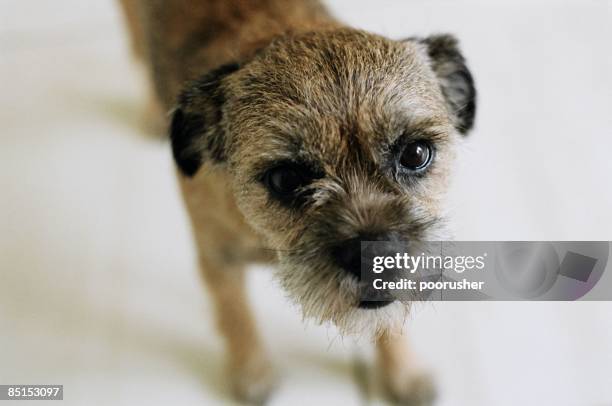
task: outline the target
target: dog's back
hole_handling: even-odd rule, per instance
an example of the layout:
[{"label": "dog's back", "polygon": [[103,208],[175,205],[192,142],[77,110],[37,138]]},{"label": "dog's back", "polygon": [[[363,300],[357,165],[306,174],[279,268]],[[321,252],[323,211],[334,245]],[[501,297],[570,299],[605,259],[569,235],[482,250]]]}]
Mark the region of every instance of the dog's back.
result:
[{"label": "dog's back", "polygon": [[125,14],[132,40],[132,46],[137,56],[144,58],[150,69],[157,96],[167,110],[172,108],[177,96],[185,82],[209,70],[229,62],[241,62],[275,36],[291,31],[303,31],[335,23],[318,0],[120,0]]}]

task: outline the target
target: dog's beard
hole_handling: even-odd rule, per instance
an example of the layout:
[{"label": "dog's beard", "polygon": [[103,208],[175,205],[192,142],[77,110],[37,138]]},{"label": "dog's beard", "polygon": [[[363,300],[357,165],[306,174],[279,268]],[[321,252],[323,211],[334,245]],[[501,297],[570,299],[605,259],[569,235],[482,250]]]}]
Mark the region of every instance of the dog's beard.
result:
[{"label": "dog's beard", "polygon": [[276,276],[282,287],[300,306],[305,319],[313,320],[318,324],[331,323],[336,326],[341,335],[368,338],[374,338],[386,331],[400,329],[409,314],[410,304],[397,301],[387,306],[376,309],[364,309],[358,307],[360,300],[360,284],[355,278],[332,266],[316,265],[305,261],[297,263],[293,260],[288,258],[281,258],[279,266],[276,272]]},{"label": "dog's beard", "polygon": [[[371,309],[359,307],[363,285],[353,276],[340,269],[329,260],[327,254],[322,250],[316,248],[309,250],[297,249],[279,253],[279,264],[274,274],[281,286],[301,308],[304,319],[312,320],[318,324],[334,324],[341,335],[374,339],[386,332],[401,331],[409,315],[413,302],[397,301],[385,306]],[[440,220],[430,223],[420,236],[422,241],[441,241],[449,236],[445,221]]]}]

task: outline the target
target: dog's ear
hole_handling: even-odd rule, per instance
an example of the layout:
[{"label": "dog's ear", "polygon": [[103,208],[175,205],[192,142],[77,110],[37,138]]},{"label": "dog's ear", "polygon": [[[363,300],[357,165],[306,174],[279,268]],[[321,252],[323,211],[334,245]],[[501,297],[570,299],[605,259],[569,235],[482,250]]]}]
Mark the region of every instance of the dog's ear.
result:
[{"label": "dog's ear", "polygon": [[170,128],[170,136],[174,158],[179,168],[183,174],[190,177],[194,176],[204,162],[208,160],[212,162],[223,162],[225,158],[225,136],[222,123],[223,115],[223,107],[226,99],[223,81],[227,76],[239,69],[239,64],[233,63],[221,66],[189,84],[184,92],[180,95],[178,105],[174,111]]},{"label": "dog's ear", "polygon": [[442,35],[435,35],[418,41],[426,46],[428,54],[431,60],[433,69],[439,80],[442,92],[445,97],[451,112],[456,120],[455,125],[458,131],[464,135],[473,128],[476,114],[476,102],[477,96],[473,77],[459,48],[457,39],[451,35],[444,34]]}]

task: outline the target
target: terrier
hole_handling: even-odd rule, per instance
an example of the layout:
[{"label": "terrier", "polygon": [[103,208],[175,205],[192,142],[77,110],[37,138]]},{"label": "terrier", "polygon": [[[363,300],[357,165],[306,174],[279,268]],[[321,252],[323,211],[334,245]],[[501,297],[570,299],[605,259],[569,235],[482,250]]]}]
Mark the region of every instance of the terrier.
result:
[{"label": "terrier", "polygon": [[247,265],[258,260],[276,263],[275,276],[308,318],[335,324],[342,334],[371,335],[376,340],[381,380],[391,400],[407,405],[430,405],[433,401],[433,388],[410,360],[404,338],[399,334],[410,303],[360,300],[360,241],[394,240],[424,241],[444,239],[443,202],[457,141],[473,127],[476,108],[476,93],[473,80],[455,39],[450,35],[394,40],[347,27],[332,17],[318,0],[122,0],[133,39],[134,50],[147,63],[160,110],[171,111],[170,137],[180,185],[193,227],[202,275],[214,303],[218,327],[228,350],[230,375],[236,395],[243,400],[261,404],[274,388],[274,373],[261,342],[244,293],[244,272]]}]

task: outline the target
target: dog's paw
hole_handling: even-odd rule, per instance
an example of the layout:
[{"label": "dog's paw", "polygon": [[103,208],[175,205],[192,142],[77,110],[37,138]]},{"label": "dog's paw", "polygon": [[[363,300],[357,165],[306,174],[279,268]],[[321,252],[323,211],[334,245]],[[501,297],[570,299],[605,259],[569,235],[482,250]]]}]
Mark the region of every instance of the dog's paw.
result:
[{"label": "dog's paw", "polygon": [[394,379],[384,380],[383,385],[386,396],[395,404],[405,406],[433,406],[436,396],[435,386],[432,379],[428,375],[422,374],[417,375],[411,375],[400,380]]},{"label": "dog's paw", "polygon": [[256,405],[264,405],[275,388],[277,383],[277,376],[274,369],[266,357],[258,357],[242,363],[235,363],[231,366],[230,375],[233,393],[237,400],[244,403]]}]

